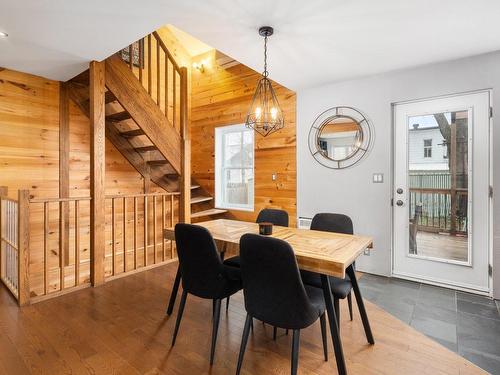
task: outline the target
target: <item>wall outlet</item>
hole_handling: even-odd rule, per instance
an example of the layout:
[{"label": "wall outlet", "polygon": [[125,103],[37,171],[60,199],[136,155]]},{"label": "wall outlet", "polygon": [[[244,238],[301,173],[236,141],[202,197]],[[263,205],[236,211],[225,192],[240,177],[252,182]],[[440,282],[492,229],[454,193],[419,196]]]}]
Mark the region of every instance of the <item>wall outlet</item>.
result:
[{"label": "wall outlet", "polygon": [[273,173],[272,176],[272,181],[276,181],[277,176],[276,173]]},{"label": "wall outlet", "polygon": [[383,183],[384,177],[383,173],[374,173],[373,176],[373,183]]},{"label": "wall outlet", "polygon": [[365,249],[363,254],[367,256],[370,256],[371,254],[370,249]]}]

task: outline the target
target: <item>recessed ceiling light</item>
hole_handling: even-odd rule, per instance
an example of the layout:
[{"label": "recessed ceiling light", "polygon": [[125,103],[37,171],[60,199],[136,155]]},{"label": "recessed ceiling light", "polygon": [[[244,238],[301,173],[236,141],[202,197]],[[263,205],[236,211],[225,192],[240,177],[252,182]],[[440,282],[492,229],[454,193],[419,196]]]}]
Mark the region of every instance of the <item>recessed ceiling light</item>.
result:
[{"label": "recessed ceiling light", "polygon": [[4,32],[1,32],[0,30],[0,36],[1,38],[5,38],[8,37],[8,34]]}]

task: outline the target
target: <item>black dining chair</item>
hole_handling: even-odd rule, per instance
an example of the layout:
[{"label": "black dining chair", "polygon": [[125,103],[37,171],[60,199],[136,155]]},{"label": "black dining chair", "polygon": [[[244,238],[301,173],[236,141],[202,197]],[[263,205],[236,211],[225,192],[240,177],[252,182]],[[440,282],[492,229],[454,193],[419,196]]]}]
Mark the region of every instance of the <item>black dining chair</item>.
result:
[{"label": "black dining chair", "polygon": [[175,344],[188,294],[213,301],[212,334],[210,364],[213,364],[220,317],[221,300],[230,296],[242,289],[241,274],[240,269],[231,267],[223,264],[212,236],[208,230],[197,225],[179,223],[175,227],[175,235],[183,290],[172,341],[172,347]]},{"label": "black dining chair", "polygon": [[293,330],[291,369],[292,375],[297,373],[298,363],[300,330],[308,327],[320,319],[325,360],[328,360],[324,295],[321,290],[303,284],[293,249],[287,242],[279,239],[252,234],[244,234],[240,240],[241,275],[243,283],[244,299],[247,314],[241,344],[236,374],[240,373],[253,317],[273,326]]},{"label": "black dining chair", "polygon": [[[284,210],[279,209],[265,208],[260,211],[256,219],[256,223],[260,223],[267,222],[274,224],[272,225],[287,227],[289,226],[289,217],[288,213]],[[225,260],[224,264],[234,267],[240,267],[240,256],[235,256]],[[229,307],[229,297],[226,301],[226,312]],[[273,334],[275,340],[276,337],[276,327]]]},{"label": "black dining chair", "polygon": [[[353,234],[353,223],[349,216],[341,214],[329,213],[319,213],[314,216],[311,223],[310,229],[314,230],[347,234]],[[333,277],[329,277],[331,289],[334,299],[334,307],[340,329],[340,315],[339,300],[347,298],[349,311],[351,320],[353,319],[352,300],[351,292],[352,288],[352,284],[350,279],[347,275],[344,279]],[[320,288],[322,287],[321,278],[319,274],[308,271],[301,271],[301,274],[304,284]]]}]

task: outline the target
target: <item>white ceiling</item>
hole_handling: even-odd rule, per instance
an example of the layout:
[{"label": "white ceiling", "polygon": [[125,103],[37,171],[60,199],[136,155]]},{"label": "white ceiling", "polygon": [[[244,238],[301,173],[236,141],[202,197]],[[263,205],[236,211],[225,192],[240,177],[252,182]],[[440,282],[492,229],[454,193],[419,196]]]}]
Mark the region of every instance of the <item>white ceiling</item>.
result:
[{"label": "white ceiling", "polygon": [[0,0],[0,30],[9,33],[9,37],[0,41],[0,66],[36,74],[55,79],[65,80],[86,69],[90,60],[100,60],[162,25],[170,23],[258,71],[262,71],[262,41],[257,32],[259,26],[267,24],[275,27],[276,31],[269,44],[270,77],[293,89],[478,54],[500,49],[500,1],[492,0],[277,0],[178,0],[90,0],[80,1],[58,0]]}]

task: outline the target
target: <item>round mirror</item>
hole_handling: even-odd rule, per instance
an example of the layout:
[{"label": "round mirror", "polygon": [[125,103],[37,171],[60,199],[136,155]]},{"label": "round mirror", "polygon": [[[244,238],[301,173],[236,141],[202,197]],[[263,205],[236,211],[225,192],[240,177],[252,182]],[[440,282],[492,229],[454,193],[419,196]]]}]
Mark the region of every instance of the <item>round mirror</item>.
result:
[{"label": "round mirror", "polygon": [[372,133],[371,125],[363,114],[359,111],[350,107],[334,107],[320,114],[314,122],[309,134],[309,147],[312,155],[319,163],[327,167],[335,169],[340,169],[349,167],[355,164],[364,156],[371,146],[372,142]]},{"label": "round mirror", "polygon": [[340,116],[336,117],[333,117],[323,124],[319,131],[318,140],[318,145],[324,156],[334,161],[342,161],[350,158],[358,151],[361,144],[363,135],[361,127],[355,119],[345,116]]}]

